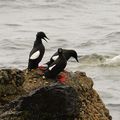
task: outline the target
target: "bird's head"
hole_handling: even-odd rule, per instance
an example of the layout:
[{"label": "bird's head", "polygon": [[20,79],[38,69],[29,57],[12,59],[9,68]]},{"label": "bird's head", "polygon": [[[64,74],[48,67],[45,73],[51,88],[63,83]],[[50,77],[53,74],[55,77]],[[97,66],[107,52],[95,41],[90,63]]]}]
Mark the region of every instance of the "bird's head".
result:
[{"label": "bird's head", "polygon": [[[49,38],[46,36],[44,32],[39,32],[36,34],[36,37],[37,39],[44,39],[47,42],[47,40],[49,40]],[[48,39],[46,40],[46,39]]]},{"label": "bird's head", "polygon": [[75,58],[77,62],[79,62],[77,52],[76,51],[72,51],[72,57],[74,57]]},{"label": "bird's head", "polygon": [[63,53],[63,49],[62,48],[58,48],[58,54],[62,54]]}]

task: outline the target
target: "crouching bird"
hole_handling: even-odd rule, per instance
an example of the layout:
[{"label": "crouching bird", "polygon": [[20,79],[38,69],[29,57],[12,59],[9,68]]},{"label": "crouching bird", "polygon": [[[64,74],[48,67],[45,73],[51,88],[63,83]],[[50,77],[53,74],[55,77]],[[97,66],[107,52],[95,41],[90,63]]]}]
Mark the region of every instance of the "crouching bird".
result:
[{"label": "crouching bird", "polygon": [[[78,60],[78,56],[76,51],[75,50],[63,49],[63,54],[65,57],[67,61],[72,57],[75,58],[78,63],[79,61]],[[51,60],[46,63],[42,65],[44,66],[47,67],[49,67],[49,65],[50,65],[59,57],[58,52],[58,51],[54,53],[50,59]]]},{"label": "crouching bird", "polygon": [[42,60],[45,50],[45,48],[42,42],[42,39],[46,41],[47,42],[46,38],[47,40],[48,38],[45,34],[44,32],[38,32],[36,35],[36,39],[34,43],[33,47],[29,55],[28,70],[39,68],[38,67],[39,62]]},{"label": "crouching bird", "polygon": [[63,71],[67,64],[67,61],[63,53],[63,49],[61,48],[59,48],[58,51],[58,58],[51,64],[49,66],[45,72],[44,75],[46,78],[56,78],[58,74],[62,71]]}]

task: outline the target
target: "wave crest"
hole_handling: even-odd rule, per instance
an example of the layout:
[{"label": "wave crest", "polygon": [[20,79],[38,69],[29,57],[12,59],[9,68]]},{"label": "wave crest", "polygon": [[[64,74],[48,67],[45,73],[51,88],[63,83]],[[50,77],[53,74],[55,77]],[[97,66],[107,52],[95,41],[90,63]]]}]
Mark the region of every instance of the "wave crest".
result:
[{"label": "wave crest", "polygon": [[106,59],[105,63],[102,65],[113,66],[115,67],[120,66],[120,55],[118,55],[112,58]]},{"label": "wave crest", "polygon": [[109,66],[114,67],[120,66],[120,55],[115,56],[111,58],[110,56],[107,56],[95,54],[90,54],[92,55],[86,55],[80,56],[80,60],[79,60],[81,65],[94,66],[108,66],[111,67]]}]

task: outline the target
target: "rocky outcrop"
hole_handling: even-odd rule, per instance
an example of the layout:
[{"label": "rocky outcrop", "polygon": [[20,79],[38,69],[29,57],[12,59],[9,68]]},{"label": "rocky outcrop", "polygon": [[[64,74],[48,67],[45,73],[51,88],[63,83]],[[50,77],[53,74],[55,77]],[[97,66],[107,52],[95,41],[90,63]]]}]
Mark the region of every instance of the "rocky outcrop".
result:
[{"label": "rocky outcrop", "polygon": [[[87,77],[85,73],[77,71],[78,72],[69,72],[65,71],[60,74],[65,75],[65,79],[64,83],[60,83],[59,80],[47,79],[42,76],[42,71],[39,69],[29,72],[26,70],[21,71],[16,69],[12,70],[8,69],[7,70],[1,70],[0,73],[0,85],[4,86],[2,90],[0,87],[0,101],[1,105],[0,110],[0,119],[3,120],[110,120],[112,119],[107,108],[106,108],[104,104],[97,93],[93,88],[93,82],[91,78]],[[9,94],[5,94],[10,90],[9,85],[11,85],[16,92],[13,91]],[[16,80],[20,80],[19,81],[20,84],[17,84]],[[17,79],[17,76],[19,76],[19,79]],[[6,81],[6,78],[8,82],[4,82]],[[11,73],[14,71],[14,74]],[[7,71],[11,71],[11,72],[7,72]],[[4,89],[5,86],[5,91]]]}]

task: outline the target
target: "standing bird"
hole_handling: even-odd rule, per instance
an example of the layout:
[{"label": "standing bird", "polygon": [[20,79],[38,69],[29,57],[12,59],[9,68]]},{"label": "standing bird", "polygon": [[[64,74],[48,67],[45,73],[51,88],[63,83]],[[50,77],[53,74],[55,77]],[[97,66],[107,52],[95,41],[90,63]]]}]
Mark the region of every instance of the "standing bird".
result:
[{"label": "standing bird", "polygon": [[33,47],[29,55],[28,70],[39,68],[38,67],[39,62],[42,60],[45,50],[45,48],[43,44],[42,43],[42,39],[44,39],[47,43],[46,37],[48,39],[44,32],[38,32],[36,35],[36,39],[34,43]]},{"label": "standing bird", "polygon": [[58,74],[62,71],[63,71],[67,64],[67,61],[63,53],[63,49],[61,48],[59,48],[58,51],[58,58],[51,64],[49,66],[45,72],[45,74],[44,72],[45,77],[50,78],[56,78]]},{"label": "standing bird", "polygon": [[[76,51],[75,50],[71,50],[63,49],[63,53],[67,61],[72,57],[74,57],[75,58],[78,63],[79,61],[78,60],[78,56]],[[50,65],[59,57],[58,52],[57,50],[56,54],[55,52],[50,59],[51,60],[43,65],[43,66],[48,67],[50,66],[48,65]]]}]

